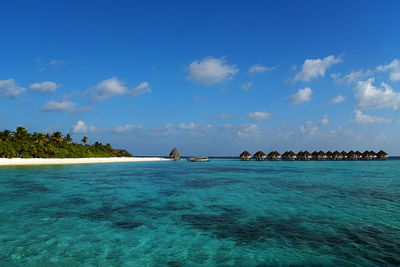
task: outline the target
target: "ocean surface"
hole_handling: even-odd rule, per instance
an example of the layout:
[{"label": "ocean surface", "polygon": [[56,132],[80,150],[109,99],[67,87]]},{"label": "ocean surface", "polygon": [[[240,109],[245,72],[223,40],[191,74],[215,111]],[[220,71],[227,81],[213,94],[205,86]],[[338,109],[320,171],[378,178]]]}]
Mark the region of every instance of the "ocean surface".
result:
[{"label": "ocean surface", "polygon": [[343,266],[400,266],[400,160],[364,162],[268,162],[242,162],[236,159],[215,159],[205,163],[175,162],[142,162],[52,166],[0,167],[0,266],[286,266],[290,265]]}]

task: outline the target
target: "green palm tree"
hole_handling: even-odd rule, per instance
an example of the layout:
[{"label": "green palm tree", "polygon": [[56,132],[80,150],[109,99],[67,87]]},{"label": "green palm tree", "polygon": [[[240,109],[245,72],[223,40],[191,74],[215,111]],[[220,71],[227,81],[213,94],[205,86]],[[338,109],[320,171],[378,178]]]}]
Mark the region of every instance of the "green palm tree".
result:
[{"label": "green palm tree", "polygon": [[18,140],[22,140],[25,139],[30,136],[30,135],[27,130],[23,127],[17,127],[16,131],[15,131],[13,136]]},{"label": "green palm tree", "polygon": [[72,142],[73,140],[70,134],[69,133],[65,136],[64,141],[64,142],[68,144]]},{"label": "green palm tree", "polygon": [[63,136],[62,138],[62,133],[58,131],[56,132],[54,132],[51,137],[52,142],[56,144],[62,144],[64,141]]},{"label": "green palm tree", "polygon": [[11,131],[7,130],[3,130],[5,131],[0,131],[0,141],[4,141],[4,142],[9,140],[11,133]]},{"label": "green palm tree", "polygon": [[32,139],[35,144],[44,144],[46,141],[46,136],[44,134],[35,132],[34,134],[33,132]]},{"label": "green palm tree", "polygon": [[51,141],[51,137],[49,133],[48,133],[45,135],[46,143],[49,143]]},{"label": "green palm tree", "polygon": [[88,140],[88,139],[85,135],[82,140],[83,143],[86,144]]}]

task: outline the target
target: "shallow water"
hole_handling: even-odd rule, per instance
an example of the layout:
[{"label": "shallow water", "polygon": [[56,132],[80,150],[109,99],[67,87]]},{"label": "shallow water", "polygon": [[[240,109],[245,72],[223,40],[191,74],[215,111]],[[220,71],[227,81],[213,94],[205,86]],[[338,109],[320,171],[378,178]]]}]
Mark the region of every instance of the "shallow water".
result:
[{"label": "shallow water", "polygon": [[400,265],[400,161],[365,162],[243,162],[236,160],[213,160],[207,163],[171,162],[144,162],[58,166],[0,167],[0,266],[269,266],[306,265],[377,266]]}]

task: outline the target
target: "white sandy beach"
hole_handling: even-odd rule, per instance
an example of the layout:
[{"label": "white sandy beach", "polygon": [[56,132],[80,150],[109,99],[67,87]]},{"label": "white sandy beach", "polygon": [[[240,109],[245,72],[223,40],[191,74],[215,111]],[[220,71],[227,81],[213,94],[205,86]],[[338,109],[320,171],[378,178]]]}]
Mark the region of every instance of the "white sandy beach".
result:
[{"label": "white sandy beach", "polygon": [[4,166],[27,165],[46,165],[67,164],[81,164],[100,163],[104,163],[127,162],[137,162],[160,161],[168,161],[172,160],[168,158],[154,157],[136,157],[132,158],[128,157],[111,157],[107,158],[49,158],[51,159],[43,158],[10,158],[12,159],[4,158],[0,158],[0,166]]}]

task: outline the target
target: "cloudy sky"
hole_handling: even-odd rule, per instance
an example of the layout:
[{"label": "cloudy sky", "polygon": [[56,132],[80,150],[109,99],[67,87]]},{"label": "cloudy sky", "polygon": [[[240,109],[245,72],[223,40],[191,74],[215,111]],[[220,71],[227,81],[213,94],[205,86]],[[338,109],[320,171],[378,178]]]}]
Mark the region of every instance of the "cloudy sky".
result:
[{"label": "cloudy sky", "polygon": [[21,125],[32,131],[52,132],[59,130],[65,133],[70,132],[77,142],[85,135],[89,137],[89,142],[97,140],[127,149],[135,155],[166,155],[175,145],[183,154],[220,155],[237,155],[245,149],[253,153],[258,150],[315,150],[384,149],[393,155],[400,155],[400,36],[399,1],[266,1],[140,1],[2,1],[0,5],[0,129],[13,129]]}]

